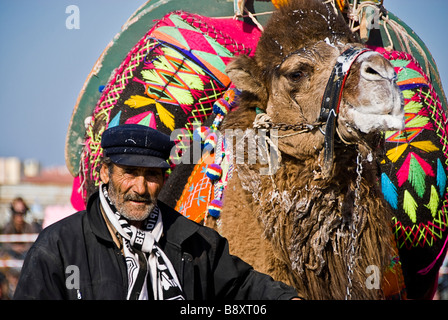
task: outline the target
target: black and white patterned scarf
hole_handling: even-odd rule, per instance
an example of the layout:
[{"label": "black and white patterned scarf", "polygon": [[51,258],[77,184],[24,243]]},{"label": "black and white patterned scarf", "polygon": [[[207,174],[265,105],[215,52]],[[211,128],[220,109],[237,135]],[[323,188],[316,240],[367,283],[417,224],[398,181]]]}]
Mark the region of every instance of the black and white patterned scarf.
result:
[{"label": "black and white patterned scarf", "polygon": [[[181,286],[176,273],[169,259],[157,244],[163,232],[163,227],[160,209],[156,206],[147,219],[143,222],[143,228],[139,229],[129,224],[127,220],[120,214],[110,200],[107,189],[107,185],[103,184],[100,187],[100,201],[107,217],[113,226],[123,239],[123,249],[126,261],[128,274],[128,300],[146,300],[151,296],[156,300],[184,300]],[[152,287],[152,294],[148,290],[148,274]]]}]

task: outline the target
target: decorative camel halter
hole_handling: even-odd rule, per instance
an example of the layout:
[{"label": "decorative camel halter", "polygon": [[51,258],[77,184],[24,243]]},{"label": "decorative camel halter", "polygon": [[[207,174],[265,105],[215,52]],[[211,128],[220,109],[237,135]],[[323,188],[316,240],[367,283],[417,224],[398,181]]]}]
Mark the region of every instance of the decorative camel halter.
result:
[{"label": "decorative camel halter", "polygon": [[322,99],[320,115],[318,121],[322,122],[326,122],[324,146],[324,158],[323,175],[328,177],[333,165],[334,141],[335,123],[339,110],[344,85],[352,65],[357,58],[362,54],[372,50],[365,48],[358,48],[350,47],[339,56],[328,81]]}]

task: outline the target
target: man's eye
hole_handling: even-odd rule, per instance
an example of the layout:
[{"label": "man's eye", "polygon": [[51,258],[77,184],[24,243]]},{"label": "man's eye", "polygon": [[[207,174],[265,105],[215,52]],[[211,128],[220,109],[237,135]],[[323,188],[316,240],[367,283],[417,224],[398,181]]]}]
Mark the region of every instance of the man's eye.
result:
[{"label": "man's eye", "polygon": [[150,177],[156,177],[160,175],[161,175],[161,171],[159,170],[151,170],[147,172],[146,175]]},{"label": "man's eye", "polygon": [[134,176],[138,174],[137,173],[136,170],[130,169],[125,169],[125,174]]}]

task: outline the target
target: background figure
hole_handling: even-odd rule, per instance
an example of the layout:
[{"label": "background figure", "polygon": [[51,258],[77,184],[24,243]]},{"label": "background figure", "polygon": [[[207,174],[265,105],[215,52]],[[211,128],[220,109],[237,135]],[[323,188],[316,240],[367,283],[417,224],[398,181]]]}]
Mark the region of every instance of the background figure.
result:
[{"label": "background figure", "polygon": [[[19,197],[13,199],[11,203],[11,219],[5,226],[2,233],[5,234],[30,234],[38,232],[36,228],[25,220],[26,215],[29,210],[29,208],[23,198]],[[33,243],[29,242],[21,242],[19,243],[11,243],[3,244],[3,248],[8,254],[14,258],[20,259],[24,259],[27,252]]]},{"label": "background figure", "polygon": [[6,277],[4,273],[0,272],[0,300],[8,300],[10,299],[10,295],[8,293],[8,282]]}]

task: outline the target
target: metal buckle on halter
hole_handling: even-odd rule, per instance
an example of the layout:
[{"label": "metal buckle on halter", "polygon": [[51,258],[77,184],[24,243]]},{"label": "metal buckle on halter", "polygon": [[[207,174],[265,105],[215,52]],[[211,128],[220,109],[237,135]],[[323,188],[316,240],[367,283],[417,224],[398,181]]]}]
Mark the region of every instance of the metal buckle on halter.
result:
[{"label": "metal buckle on halter", "polygon": [[318,122],[326,122],[324,146],[324,162],[322,168],[323,177],[328,178],[333,167],[334,153],[334,141],[336,121],[342,96],[344,85],[352,65],[357,58],[363,53],[372,50],[365,48],[358,48],[350,47],[339,56],[328,81],[323,95],[319,119]]}]

